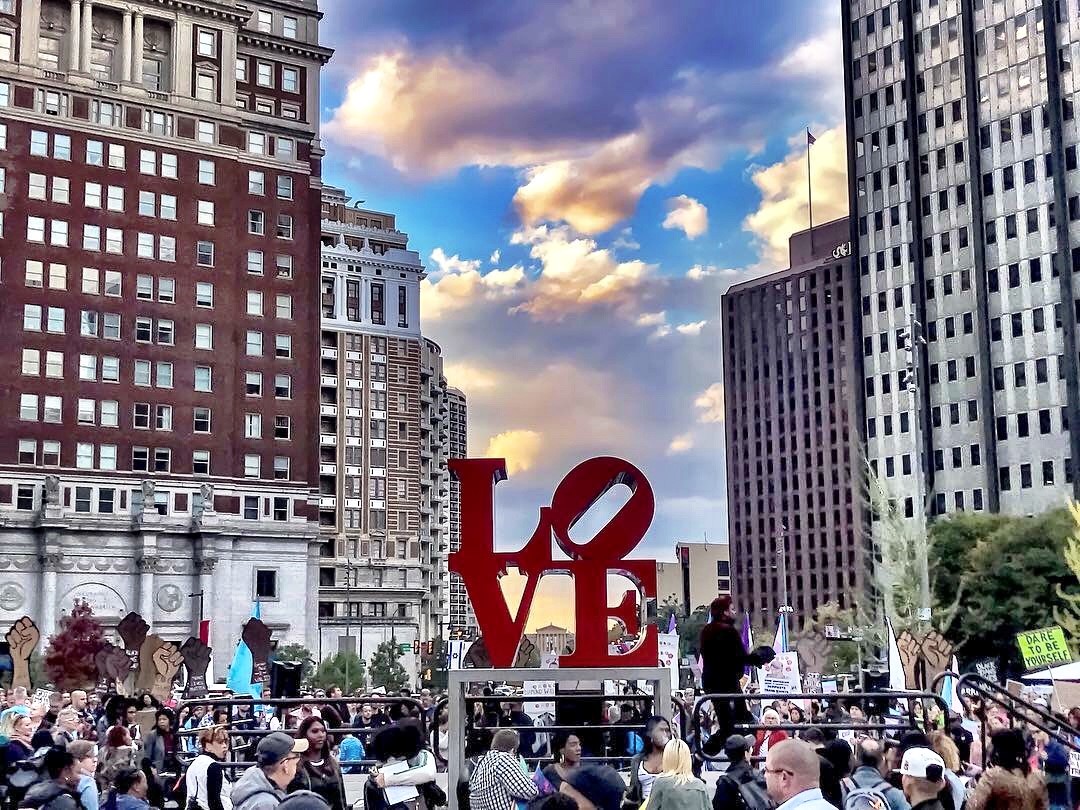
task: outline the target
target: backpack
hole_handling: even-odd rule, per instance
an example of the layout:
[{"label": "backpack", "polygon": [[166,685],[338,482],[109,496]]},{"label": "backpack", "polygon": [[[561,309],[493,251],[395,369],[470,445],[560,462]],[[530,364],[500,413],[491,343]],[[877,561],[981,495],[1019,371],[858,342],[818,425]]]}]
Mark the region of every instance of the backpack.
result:
[{"label": "backpack", "polygon": [[738,791],[739,803],[743,810],[772,810],[777,806],[769,796],[765,786],[756,774],[750,774],[746,780],[740,781],[725,773],[719,777],[734,785]]},{"label": "backpack", "polygon": [[845,778],[842,782],[842,810],[889,810],[890,805],[885,792],[890,786],[888,782],[882,780],[872,787],[866,788],[859,787],[851,778]]}]

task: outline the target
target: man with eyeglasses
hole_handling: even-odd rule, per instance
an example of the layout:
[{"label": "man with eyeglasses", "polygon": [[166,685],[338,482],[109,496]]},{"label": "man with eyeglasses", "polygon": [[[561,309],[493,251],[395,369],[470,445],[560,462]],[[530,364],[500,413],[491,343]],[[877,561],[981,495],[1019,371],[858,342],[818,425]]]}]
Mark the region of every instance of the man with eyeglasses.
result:
[{"label": "man with eyeglasses", "polygon": [[295,739],[283,732],[273,732],[263,737],[256,746],[255,759],[256,766],[247,769],[237,782],[231,793],[233,810],[274,810],[286,796],[286,789],[296,774],[300,754],[308,749],[308,740],[301,738]]},{"label": "man with eyeglasses", "polygon": [[824,799],[820,787],[820,759],[816,751],[808,744],[800,740],[789,739],[779,742],[769,749],[766,759],[765,771],[766,785],[769,795],[778,805],[777,810],[835,810],[833,805]]}]

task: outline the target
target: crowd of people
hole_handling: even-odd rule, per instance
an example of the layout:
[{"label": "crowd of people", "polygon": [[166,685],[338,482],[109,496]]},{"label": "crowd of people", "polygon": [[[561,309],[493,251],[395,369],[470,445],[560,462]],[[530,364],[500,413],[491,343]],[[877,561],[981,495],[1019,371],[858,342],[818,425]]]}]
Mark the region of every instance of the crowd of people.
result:
[{"label": "crowd of people", "polygon": [[[299,704],[286,707],[229,701],[163,705],[148,694],[135,697],[103,696],[80,690],[50,693],[47,700],[33,699],[23,687],[0,692],[0,798],[3,809],[32,808],[43,810],[144,810],[176,807],[182,810],[272,810],[281,804],[288,810],[344,810],[348,806],[343,775],[364,770],[369,776],[365,806],[379,810],[388,795],[427,794],[427,808],[439,805],[435,786],[437,747],[448,753],[448,735],[444,724],[441,737],[434,719],[435,695],[358,695],[345,699],[338,688],[306,695]],[[429,739],[425,731],[430,726],[436,727]]]}]

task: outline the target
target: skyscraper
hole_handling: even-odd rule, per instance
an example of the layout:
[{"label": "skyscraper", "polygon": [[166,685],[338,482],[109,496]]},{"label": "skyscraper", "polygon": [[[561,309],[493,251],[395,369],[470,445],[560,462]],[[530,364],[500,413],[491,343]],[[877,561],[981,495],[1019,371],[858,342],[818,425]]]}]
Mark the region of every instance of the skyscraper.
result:
[{"label": "skyscraper", "polygon": [[[464,395],[446,386],[441,347],[421,335],[419,295],[424,269],[417,252],[408,249],[408,235],[399,229],[394,215],[351,205],[341,189],[325,188],[322,203],[322,332],[320,364],[320,519],[323,541],[320,547],[319,590],[320,656],[349,650],[368,660],[378,644],[392,639],[402,645],[436,640],[450,612],[446,562],[449,545],[451,496],[447,458],[452,454],[451,425],[456,411],[461,413],[454,441],[464,442]],[[403,661],[413,673],[419,672],[419,658],[406,654]]]},{"label": "skyscraper", "polygon": [[861,462],[853,424],[858,392],[853,385],[856,354],[851,327],[855,308],[846,218],[791,236],[791,268],[732,286],[722,298],[728,515],[732,586],[739,609],[748,611],[758,626],[774,626],[778,610],[786,604],[794,609],[794,627],[807,623],[817,607],[831,601],[845,607],[867,585],[864,514],[859,488]]},{"label": "skyscraper", "polygon": [[101,4],[85,0],[0,1],[0,304],[6,316],[0,323],[0,420],[0,523],[8,565],[0,580],[0,618],[32,614],[47,634],[76,599],[86,598],[107,623],[135,609],[167,637],[182,637],[205,615],[214,619],[212,641],[229,650],[257,598],[279,641],[315,642],[315,568],[309,555],[317,536],[315,422],[310,403],[316,394],[318,214],[322,149],[318,138],[319,72],[332,53],[318,44],[319,13],[315,0]]},{"label": "skyscraper", "polygon": [[1080,407],[1073,272],[1080,267],[1080,200],[1072,59],[1080,29],[1075,3],[843,0],[843,18],[851,230],[860,294],[859,335],[864,420],[859,421],[869,462],[903,515],[911,518],[967,510],[1030,514],[1076,494],[1079,432]]}]

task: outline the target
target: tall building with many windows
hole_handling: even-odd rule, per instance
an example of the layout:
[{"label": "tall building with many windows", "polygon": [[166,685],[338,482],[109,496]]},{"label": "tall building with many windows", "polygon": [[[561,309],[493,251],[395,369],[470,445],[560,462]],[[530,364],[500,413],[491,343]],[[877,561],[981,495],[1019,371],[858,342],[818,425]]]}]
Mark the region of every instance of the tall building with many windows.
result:
[{"label": "tall building with many windows", "polygon": [[[478,636],[478,624],[464,585],[459,576],[450,574],[448,568],[444,566],[445,589],[448,594],[448,610],[445,615],[444,638],[474,638]],[[467,396],[459,389],[451,387],[447,389],[448,419],[448,458],[466,458],[468,454],[467,431]],[[449,487],[448,511],[449,515],[449,552],[457,551],[460,546],[460,484],[451,476]]]},{"label": "tall building with many windows", "polygon": [[1041,510],[1077,493],[1080,456],[1080,381],[1077,371],[1075,271],[1080,267],[1080,180],[1073,63],[1080,34],[1080,11],[1074,2],[960,0],[843,0],[851,234],[859,283],[863,432],[869,461],[900,512],[910,518],[968,510],[1022,514]]},{"label": "tall building with many windows", "polygon": [[332,53],[318,44],[319,11],[314,0],[150,2],[146,0],[0,0],[0,304],[6,316],[0,322],[0,461],[0,531],[6,551],[0,567],[0,621],[28,613],[49,634],[76,599],[86,598],[107,623],[137,609],[164,637],[183,638],[203,616],[212,617],[213,646],[230,651],[255,599],[279,641],[315,642],[318,460],[314,446],[318,339],[317,278],[321,148],[318,136],[319,72]]},{"label": "tall building with many windows", "polygon": [[[846,218],[792,235],[790,242],[791,268],[732,286],[722,298],[727,479],[731,583],[739,609],[749,611],[756,626],[775,626],[777,613],[785,603],[794,609],[794,626],[806,625],[817,608],[829,601],[845,606],[868,585],[865,523],[860,488],[862,462],[854,424],[858,421],[857,357],[851,326],[856,310]],[[786,581],[780,556],[786,555]]]},{"label": "tall building with many windows", "polygon": [[[414,643],[437,639],[449,609],[445,562],[449,546],[449,457],[453,399],[444,377],[441,347],[420,335],[419,294],[424,268],[391,214],[351,206],[344,191],[327,187],[323,192],[319,433],[321,545],[319,603],[320,655],[349,650],[368,660],[378,644],[392,639],[411,651]],[[401,657],[411,674],[419,672],[419,658],[409,651]],[[461,438],[464,442],[464,399],[461,395]]]}]

